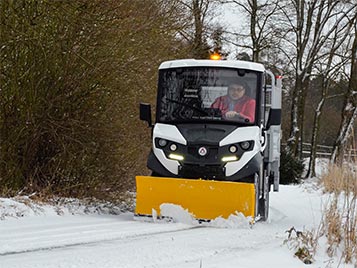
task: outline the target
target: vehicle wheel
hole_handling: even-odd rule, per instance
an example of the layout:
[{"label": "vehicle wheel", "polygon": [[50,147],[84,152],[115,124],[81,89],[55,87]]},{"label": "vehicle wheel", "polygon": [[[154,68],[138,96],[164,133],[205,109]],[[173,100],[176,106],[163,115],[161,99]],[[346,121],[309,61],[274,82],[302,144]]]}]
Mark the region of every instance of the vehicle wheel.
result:
[{"label": "vehicle wheel", "polygon": [[269,178],[266,174],[266,171],[264,170],[261,175],[262,183],[260,184],[262,188],[260,190],[260,197],[258,203],[258,213],[260,216],[260,220],[265,221],[268,219],[269,211],[269,193],[270,187],[269,182]]},{"label": "vehicle wheel", "polygon": [[268,219],[269,213],[269,191],[265,197],[266,198],[261,198],[259,201],[259,212],[260,218],[262,221],[266,221]]}]

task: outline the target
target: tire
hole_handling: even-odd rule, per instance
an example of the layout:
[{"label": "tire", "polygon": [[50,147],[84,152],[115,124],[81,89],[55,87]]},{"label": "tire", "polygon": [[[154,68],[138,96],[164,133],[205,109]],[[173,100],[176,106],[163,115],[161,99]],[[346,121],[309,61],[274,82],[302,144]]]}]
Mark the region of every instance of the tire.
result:
[{"label": "tire", "polygon": [[265,221],[268,219],[269,213],[269,197],[270,187],[269,178],[266,174],[266,170],[265,169],[262,173],[261,171],[260,179],[263,180],[261,185],[262,185],[261,189],[259,189],[260,197],[258,201],[258,216],[260,216],[260,220]]},{"label": "tire", "polygon": [[262,197],[259,201],[259,210],[260,220],[265,221],[268,219],[269,213],[269,191],[264,199]]}]

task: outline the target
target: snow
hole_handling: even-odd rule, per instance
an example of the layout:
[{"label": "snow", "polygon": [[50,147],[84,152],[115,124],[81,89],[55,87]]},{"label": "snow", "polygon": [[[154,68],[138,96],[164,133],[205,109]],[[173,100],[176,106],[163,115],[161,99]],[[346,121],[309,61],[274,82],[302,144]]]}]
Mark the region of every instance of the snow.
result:
[{"label": "snow", "polygon": [[185,209],[179,205],[165,203],[160,205],[161,216],[170,218],[175,222],[179,222],[184,223],[190,225],[197,225],[199,224],[192,214],[186,209]]},{"label": "snow", "polygon": [[[228,219],[218,218],[208,223],[199,224],[188,211],[179,206],[171,204],[161,204],[161,211],[166,216],[171,217],[171,221],[149,218],[136,220],[132,212],[117,212],[115,216],[110,214],[113,210],[96,210],[75,206],[67,207],[62,205],[54,206],[36,204],[26,198],[14,199],[0,199],[0,264],[1,268],[38,267],[48,268],[71,267],[76,268],[95,267],[244,267],[302,268],[306,265],[294,255],[296,250],[291,243],[283,243],[287,238],[287,231],[293,227],[300,231],[316,229],[320,224],[326,197],[312,179],[302,185],[280,186],[280,192],[271,192],[270,216],[268,222],[258,222],[252,225],[250,219],[246,219],[240,214],[233,215]],[[339,258],[328,258],[325,252],[324,244],[321,244],[314,261],[309,267],[338,267]],[[352,267],[351,264],[342,267]]]},{"label": "snow", "polygon": [[[160,205],[160,209],[162,216],[170,219],[170,221],[183,223],[188,225],[205,227],[228,228],[250,228],[253,221],[252,217],[245,217],[242,213],[232,214],[226,219],[222,217],[218,217],[209,222],[199,222],[188,210],[183,208],[179,205],[165,203]],[[157,221],[157,213],[155,210],[153,214],[154,221],[158,222]]]},{"label": "snow", "polygon": [[[24,268],[28,267],[47,268],[73,267],[71,268],[98,267],[156,267],[160,268],[175,267],[248,267],[300,268],[305,266],[313,268],[334,267],[354,268],[356,264],[342,265],[338,256],[331,258],[326,255],[327,243],[325,237],[319,240],[317,252],[313,257],[313,263],[308,266],[294,255],[301,242],[295,238],[288,239],[288,230],[295,230],[313,234],[321,224],[322,214],[330,197],[322,192],[316,178],[312,178],[300,185],[280,186],[280,192],[271,192],[269,218],[267,222],[257,222],[252,225],[252,220],[239,213],[232,215],[227,219],[218,217],[210,222],[198,222],[190,212],[175,204],[162,204],[160,208],[163,219],[157,217],[157,212],[153,210],[153,218],[135,217],[131,211],[122,212],[122,208],[108,204],[84,205],[79,201],[74,199],[52,205],[37,203],[26,197],[19,197],[11,199],[0,198],[0,268]],[[320,177],[329,164],[327,160],[317,159],[317,173]]]}]

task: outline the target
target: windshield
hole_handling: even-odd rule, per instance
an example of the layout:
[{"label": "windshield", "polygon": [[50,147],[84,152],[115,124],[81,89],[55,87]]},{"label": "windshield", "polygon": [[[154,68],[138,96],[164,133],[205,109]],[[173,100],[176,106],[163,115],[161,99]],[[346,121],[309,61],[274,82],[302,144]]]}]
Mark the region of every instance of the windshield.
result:
[{"label": "windshield", "polygon": [[161,122],[190,122],[198,120],[213,121],[230,121],[248,124],[253,124],[255,121],[256,110],[255,112],[258,82],[260,78],[259,72],[226,68],[198,67],[193,68],[187,68],[165,69],[160,71],[159,86],[157,118]]}]

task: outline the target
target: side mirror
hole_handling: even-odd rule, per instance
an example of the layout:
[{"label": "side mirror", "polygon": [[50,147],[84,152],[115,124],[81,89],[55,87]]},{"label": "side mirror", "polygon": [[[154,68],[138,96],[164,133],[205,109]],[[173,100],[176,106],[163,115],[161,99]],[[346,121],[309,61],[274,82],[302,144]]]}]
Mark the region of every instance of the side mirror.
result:
[{"label": "side mirror", "polygon": [[151,105],[146,103],[140,103],[140,120],[147,121],[149,127],[152,127],[152,122],[151,109]]},{"label": "side mirror", "polygon": [[277,125],[281,125],[281,109],[270,109],[267,123],[266,128],[267,129],[268,129],[272,126]]}]

